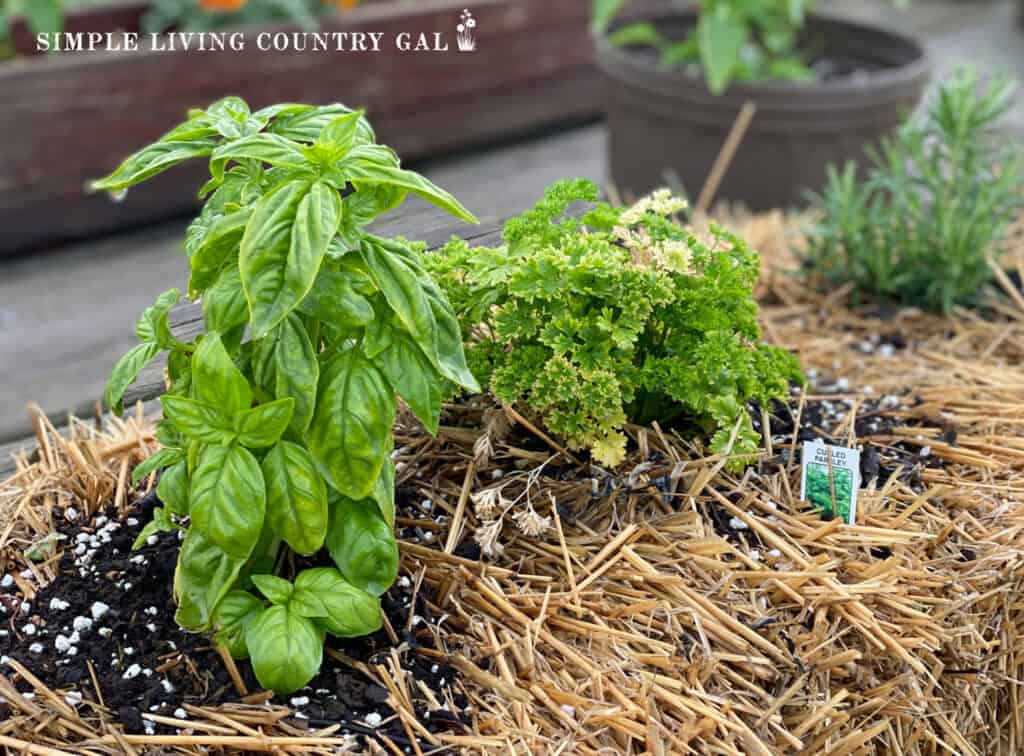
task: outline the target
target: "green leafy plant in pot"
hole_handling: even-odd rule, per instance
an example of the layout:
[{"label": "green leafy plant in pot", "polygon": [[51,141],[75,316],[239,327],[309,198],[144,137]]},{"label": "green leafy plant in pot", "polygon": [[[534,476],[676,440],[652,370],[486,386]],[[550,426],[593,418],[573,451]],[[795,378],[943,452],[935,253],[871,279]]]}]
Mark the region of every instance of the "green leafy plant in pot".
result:
[{"label": "green leafy plant in pot", "polygon": [[895,128],[919,100],[930,69],[923,48],[913,40],[879,29],[813,16],[811,0],[702,0],[696,9],[636,15],[627,0],[593,0],[593,26],[598,64],[607,78],[612,176],[622,193],[637,195],[676,181],[692,197],[702,189],[744,105],[753,105],[753,116],[720,183],[717,197],[740,201],[755,210],[801,203],[805,190],[821,187],[828,163],[862,159],[864,148]]},{"label": "green leafy plant in pot", "polygon": [[[325,633],[346,638],[376,631],[381,625],[380,598],[397,576],[399,555],[394,535],[394,468],[390,458],[397,395],[402,397],[431,433],[439,426],[441,380],[478,390],[464,360],[459,324],[449,303],[404,242],[374,237],[364,226],[414,193],[469,223],[476,220],[453,196],[402,166],[395,152],[375,143],[374,132],[362,113],[339,106],[281,105],[253,112],[239,98],[228,98],[198,112],[156,142],[134,154],[93,188],[118,193],[188,159],[208,159],[211,177],[200,194],[207,199],[184,241],[190,264],[189,297],[201,299],[206,332],[189,343],[178,340],[168,327],[168,313],[180,297],[176,289],[163,293],[135,328],[141,342],[117,363],[106,387],[106,404],[120,412],[124,392],[147,363],[166,351],[168,385],[156,436],[164,448],[134,470],[134,480],[162,469],[157,492],[163,504],[139,539],[161,530],[185,530],[174,581],[178,624],[193,631],[216,630],[216,639],[238,658],[250,657],[260,684],[281,694],[303,687],[319,670]],[[287,551],[311,556],[326,547],[335,567],[306,569],[289,579]]]}]

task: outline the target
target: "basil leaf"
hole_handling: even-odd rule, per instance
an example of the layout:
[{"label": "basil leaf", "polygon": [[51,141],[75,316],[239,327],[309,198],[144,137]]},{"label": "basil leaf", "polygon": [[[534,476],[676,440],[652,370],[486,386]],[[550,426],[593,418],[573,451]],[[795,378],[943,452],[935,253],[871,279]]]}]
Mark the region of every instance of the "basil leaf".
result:
[{"label": "basil leaf", "polygon": [[241,160],[252,159],[275,166],[282,166],[301,169],[305,163],[305,158],[299,145],[283,136],[266,132],[255,134],[224,143],[212,152],[210,166],[210,171],[215,181],[223,176],[225,166],[231,160]]},{"label": "basil leaf", "polygon": [[395,525],[395,466],[389,455],[371,493],[370,497],[377,505],[388,526],[393,529]]},{"label": "basil leaf", "polygon": [[295,587],[289,581],[273,575],[267,574],[251,575],[251,582],[274,604],[287,604],[291,598]]},{"label": "basil leaf", "polygon": [[196,400],[183,397],[164,395],[160,400],[165,417],[173,424],[175,428],[189,438],[207,444],[229,444],[233,442],[236,435],[232,418],[226,415],[218,408]]},{"label": "basil leaf", "polygon": [[263,477],[258,462],[248,450],[240,446],[207,446],[201,450],[196,468],[191,477],[190,500],[190,513],[193,529],[198,529],[213,543],[231,557],[244,560],[249,557],[259,538],[265,515],[266,495]]},{"label": "basil leaf", "polygon": [[358,637],[378,631],[382,625],[382,616],[379,598],[357,588],[347,581],[338,570],[331,568],[313,568],[302,571],[296,578],[294,591],[289,608],[299,615],[313,619],[315,623],[333,635],[341,637]]},{"label": "basil leaf", "polygon": [[362,498],[370,493],[389,450],[390,434],[396,411],[394,395],[380,371],[356,349],[351,349],[332,358],[322,369],[317,408],[307,436],[309,449],[321,472],[336,490],[353,498]]},{"label": "basil leaf", "polygon": [[354,586],[376,596],[383,594],[397,578],[399,563],[399,553],[392,529],[384,519],[376,502],[369,500],[355,501],[342,497],[331,503],[326,544],[332,558],[346,579]]},{"label": "basil leaf", "polygon": [[254,671],[261,686],[278,694],[287,694],[303,688],[317,673],[322,662],[323,646],[323,634],[310,619],[303,617],[286,606],[277,605],[268,608],[248,627],[245,636]]},{"label": "basil leaf", "polygon": [[241,273],[235,265],[223,270],[213,284],[202,295],[202,305],[206,330],[223,334],[247,323],[249,314],[247,302],[241,280]]},{"label": "basil leaf", "polygon": [[210,155],[217,145],[217,140],[210,138],[198,138],[186,140],[159,141],[144,148],[130,156],[111,174],[89,184],[89,190],[115,192],[126,189],[189,159]]},{"label": "basil leaf", "polygon": [[153,361],[160,351],[160,347],[154,343],[144,343],[135,346],[119,359],[115,365],[107,381],[104,392],[104,403],[115,414],[119,416],[123,413],[123,397],[126,390],[137,378],[139,374],[147,365]]},{"label": "basil leaf", "polygon": [[[476,394],[481,389],[468,367],[465,357],[460,324],[449,301],[435,281],[429,275],[421,280],[421,285],[432,313],[436,328],[435,332],[436,358],[426,352],[441,374],[453,382]],[[418,344],[423,348],[423,342],[417,340]]]},{"label": "basil leaf", "polygon": [[214,610],[213,623],[217,630],[215,637],[216,642],[227,649],[234,659],[244,659],[248,657],[248,651],[245,641],[245,634],[248,627],[260,614],[264,608],[263,602],[248,592],[235,590],[226,594]]},{"label": "basil leaf", "polygon": [[163,419],[157,422],[154,432],[154,437],[162,446],[172,448],[181,448],[184,439],[169,421]]},{"label": "basil leaf", "polygon": [[247,379],[235,365],[225,348],[218,333],[207,333],[202,339],[192,358],[192,387],[197,400],[218,408],[226,415],[233,415],[250,407],[252,402],[252,392]]},{"label": "basil leaf", "polygon": [[253,338],[262,338],[302,301],[312,287],[330,240],[334,235],[341,218],[342,204],[337,192],[325,184],[317,183],[310,186],[301,180],[284,184],[268,194],[257,206],[242,241],[240,265],[252,316]]},{"label": "basil leaf", "polygon": [[273,119],[282,118],[311,110],[315,107],[307,104],[287,103],[279,104],[268,106],[257,111],[252,115],[256,118],[265,121],[272,121]]},{"label": "basil leaf", "polygon": [[168,393],[179,396],[187,396],[191,386],[191,353],[175,349],[169,352],[167,362],[167,376],[169,380]]},{"label": "basil leaf", "polygon": [[329,122],[322,130],[319,136],[319,141],[328,143],[347,153],[355,144],[361,123],[364,119],[363,111],[353,111]]},{"label": "basil leaf", "polygon": [[250,448],[262,448],[274,445],[289,426],[294,406],[294,400],[289,397],[256,406],[235,416],[235,426],[238,436],[238,443]]},{"label": "basil leaf", "polygon": [[267,523],[293,550],[302,555],[312,555],[323,545],[327,529],[327,488],[310,454],[300,445],[283,440],[273,448],[263,460],[262,469],[267,489]]},{"label": "basil leaf", "polygon": [[310,291],[298,306],[298,311],[325,323],[351,323],[355,325],[365,325],[373,320],[374,312],[370,302],[353,288],[351,278],[347,273],[321,268]]},{"label": "basil leaf", "polygon": [[[364,185],[345,199],[345,212],[336,239],[343,251],[357,249],[363,238],[363,228],[381,214],[401,204],[407,193],[397,187],[389,186]],[[348,183],[343,176],[339,176],[339,188],[344,188]]]},{"label": "basil leaf", "polygon": [[[176,514],[184,516],[189,513],[189,483],[187,467],[187,462],[182,458],[163,473],[157,485],[157,496],[167,509]],[[177,456],[182,457],[179,450]]]},{"label": "basil leaf", "polygon": [[379,308],[375,318],[369,322],[366,326],[362,343],[363,352],[371,361],[377,357],[392,344],[394,328],[388,321],[386,315],[382,316],[379,310],[386,308]]},{"label": "basil leaf", "polygon": [[316,346],[312,342],[306,328],[298,315],[291,313],[279,326],[274,352],[275,374],[275,394],[279,397],[291,397],[294,401],[294,408],[289,427],[298,438],[304,435],[314,414],[320,370]]},{"label": "basil leaf", "polygon": [[136,466],[133,471],[131,480],[133,485],[137,485],[140,481],[154,471],[173,465],[184,458],[183,452],[177,448],[165,448],[156,452]]},{"label": "basil leaf", "polygon": [[236,120],[241,120],[250,115],[250,109],[248,105],[242,98],[235,96],[227,96],[209,105],[204,112],[209,116],[216,118],[225,117],[230,117]]},{"label": "basil leaf", "polygon": [[257,384],[268,392],[276,392],[276,372],[277,368],[276,357],[277,340],[280,332],[280,328],[276,328],[264,338],[254,342],[250,364],[253,376]]},{"label": "basil leaf", "polygon": [[137,322],[135,330],[137,337],[144,342],[153,342],[165,349],[169,349],[176,342],[169,328],[168,318],[169,312],[180,299],[180,295],[178,289],[169,289],[158,296],[153,306],[147,308]]},{"label": "basil leaf", "polygon": [[[296,141],[312,143],[321,137],[324,128],[339,117],[352,113],[351,109],[339,104],[318,107],[308,107],[300,112],[296,112],[274,120],[268,128],[269,131]],[[358,122],[357,139],[358,143],[373,143],[376,138],[374,132],[365,116]]]},{"label": "basil leaf", "polygon": [[237,254],[245,228],[252,214],[252,208],[245,208],[218,218],[205,234],[202,241],[190,256],[190,267],[189,294],[194,297],[208,288],[229,259]]},{"label": "basil leaf", "polygon": [[358,158],[351,154],[338,167],[337,172],[358,188],[369,185],[387,185],[412,193],[466,222],[475,224],[480,221],[453,196],[417,173],[389,165],[375,159]]},{"label": "basil leaf", "polygon": [[244,563],[244,559],[233,559],[206,537],[197,529],[193,527],[188,532],[182,544],[174,580],[174,593],[178,606],[175,616],[177,623],[183,627],[197,631],[208,629],[215,608],[234,583]]},{"label": "basil leaf", "polygon": [[177,529],[177,527],[170,519],[166,512],[163,508],[158,507],[154,509],[153,518],[141,531],[133,543],[131,549],[136,550],[146,544],[149,538],[159,532],[169,532]]},{"label": "basil leaf", "polygon": [[446,298],[427,273],[416,265],[408,250],[375,238],[368,238],[361,246],[361,255],[374,280],[393,311],[419,346],[443,376],[472,391],[480,391],[479,385],[466,366],[459,323]]},{"label": "basil leaf", "polygon": [[300,203],[309,192],[309,185],[301,180],[281,185],[266,195],[257,205],[243,236],[240,255],[240,269],[251,313],[253,338],[263,338],[290,310],[288,294],[281,296],[286,286],[286,270],[291,247],[292,231]]},{"label": "basil leaf", "polygon": [[265,518],[260,537],[246,564],[246,573],[251,574],[271,574],[275,568],[281,542],[279,535],[270,526],[267,518]]},{"label": "basil leaf", "polygon": [[405,401],[431,434],[436,435],[439,424],[442,397],[441,386],[438,374],[428,358],[407,333],[395,330],[392,334],[390,345],[380,354],[380,363],[382,371],[393,388]]}]

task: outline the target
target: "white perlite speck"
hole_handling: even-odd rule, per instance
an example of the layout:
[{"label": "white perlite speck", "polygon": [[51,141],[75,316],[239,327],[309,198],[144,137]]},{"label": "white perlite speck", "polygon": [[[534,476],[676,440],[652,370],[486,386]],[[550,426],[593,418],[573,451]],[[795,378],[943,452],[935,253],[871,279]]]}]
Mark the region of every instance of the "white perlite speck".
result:
[{"label": "white perlite speck", "polygon": [[8,574],[4,574],[2,578],[0,578],[0,587],[7,588],[11,587],[14,583],[14,579],[12,575]]},{"label": "white perlite speck", "polygon": [[97,601],[92,604],[91,611],[92,618],[95,620],[101,619],[109,610],[109,606],[102,602]]},{"label": "white perlite speck", "polygon": [[30,653],[39,654],[43,652],[44,648],[43,644],[37,642],[30,645],[29,649]]},{"label": "white perlite speck", "polygon": [[60,653],[66,653],[72,646],[72,642],[67,637],[62,634],[59,634],[54,641],[55,648]]},{"label": "white perlite speck", "polygon": [[365,722],[368,726],[372,727],[376,727],[382,722],[382,716],[376,712],[372,712],[365,717]]},{"label": "white perlite speck", "polygon": [[74,618],[72,625],[74,630],[78,632],[85,632],[92,628],[93,620],[87,617],[79,616]]},{"label": "white perlite speck", "polygon": [[68,602],[56,597],[54,597],[49,603],[49,607],[51,611],[62,611],[67,609],[70,605]]},{"label": "white perlite speck", "polygon": [[187,713],[184,709],[179,707],[174,712],[174,717],[178,719],[187,719]]},{"label": "white perlite speck", "polygon": [[746,522],[741,519],[737,517],[732,517],[729,522],[730,527],[734,530],[748,530],[749,528]]},{"label": "white perlite speck", "polygon": [[123,673],[123,679],[130,680],[136,678],[142,671],[142,667],[138,664],[133,664]]},{"label": "white perlite speck", "polygon": [[298,707],[308,705],[310,700],[307,696],[302,696],[300,697],[295,697],[290,699],[290,702],[293,707]]},{"label": "white perlite speck", "polygon": [[32,623],[28,623],[22,627],[22,632],[26,635],[31,636],[36,633],[36,626]]}]

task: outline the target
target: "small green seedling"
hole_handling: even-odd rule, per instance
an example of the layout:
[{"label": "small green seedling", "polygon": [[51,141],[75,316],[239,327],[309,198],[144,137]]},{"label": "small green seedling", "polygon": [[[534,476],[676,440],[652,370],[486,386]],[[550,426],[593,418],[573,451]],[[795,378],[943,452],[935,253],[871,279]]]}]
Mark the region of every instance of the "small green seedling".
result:
[{"label": "small green seedling", "polygon": [[[206,204],[187,232],[185,246],[190,265],[189,297],[201,300],[206,332],[189,343],[174,337],[167,316],[180,297],[177,290],[166,291],[141,317],[135,330],[141,342],[117,363],[106,387],[106,404],[119,412],[125,390],[159,353],[167,352],[168,387],[156,436],[164,448],[135,469],[134,480],[163,469],[157,489],[162,504],[140,540],[162,530],[185,529],[174,582],[178,624],[195,632],[216,628],[217,640],[238,658],[250,657],[260,684],[281,694],[306,685],[320,667],[325,633],[347,638],[373,632],[381,626],[380,598],[397,576],[399,558],[394,534],[394,468],[390,459],[397,393],[432,433],[438,428],[442,380],[478,391],[465,362],[458,321],[446,298],[405,243],[373,236],[364,227],[413,193],[468,222],[476,220],[456,199],[418,174],[402,169],[394,151],[376,144],[373,130],[362,113],[339,106],[280,105],[253,112],[238,98],[228,98],[198,112],[155,143],[134,154],[93,188],[117,194],[179,163],[198,157],[209,161],[211,177],[201,192]],[[336,566],[303,570],[290,581],[291,553],[311,556],[325,547]]]}]

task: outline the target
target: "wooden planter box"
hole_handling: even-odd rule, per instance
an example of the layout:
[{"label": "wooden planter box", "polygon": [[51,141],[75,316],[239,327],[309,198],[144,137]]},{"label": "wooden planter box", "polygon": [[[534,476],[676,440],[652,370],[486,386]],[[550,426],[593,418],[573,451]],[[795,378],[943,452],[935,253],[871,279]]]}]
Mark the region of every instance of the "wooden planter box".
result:
[{"label": "wooden planter box", "polygon": [[[260,30],[246,29],[247,44],[244,52],[154,52],[145,47],[137,52],[83,52],[24,56],[0,64],[0,132],[8,137],[0,145],[0,257],[179,215],[194,207],[202,166],[176,167],[153,182],[132,190],[121,204],[84,192],[85,181],[111,171],[128,153],[157,138],[182,119],[189,108],[201,107],[229,93],[245,98],[254,109],[276,102],[342,103],[367,109],[381,142],[396,148],[407,162],[502,140],[556,124],[593,118],[601,112],[600,79],[593,66],[588,27],[589,4],[578,0],[478,0],[470,7],[477,21],[477,50],[466,54],[455,49],[455,27],[467,0],[425,0],[414,5],[400,0],[381,0],[324,23],[323,31],[382,32],[387,46],[400,32],[444,34],[452,48],[446,52],[399,52],[385,48],[381,53],[260,52],[254,43]],[[142,7],[136,4],[81,12],[68,20],[71,31],[106,31],[136,28]],[[25,29],[16,29],[16,39],[22,47],[33,45]]]}]

